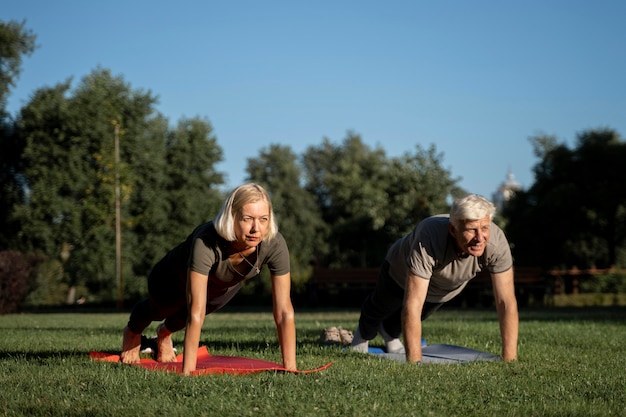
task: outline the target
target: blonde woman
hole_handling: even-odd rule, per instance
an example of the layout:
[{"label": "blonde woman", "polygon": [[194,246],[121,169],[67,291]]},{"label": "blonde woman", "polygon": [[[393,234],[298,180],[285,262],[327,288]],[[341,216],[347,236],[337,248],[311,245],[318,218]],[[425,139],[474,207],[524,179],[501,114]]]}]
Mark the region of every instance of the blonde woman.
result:
[{"label": "blonde woman", "polygon": [[283,237],[278,231],[269,194],[258,184],[246,184],[238,187],[229,195],[215,219],[196,228],[186,240],[171,250],[155,265],[148,278],[149,297],[135,304],[124,332],[121,362],[132,363],[139,361],[142,331],[154,321],[163,321],[157,328],[157,361],[171,362],[176,360],[171,334],[185,328],[183,364],[183,373],[187,375],[196,370],[197,356],[202,326],[206,315],[216,311],[230,301],[240,288],[244,281],[258,276],[263,266],[267,265],[271,274],[273,311],[284,367],[289,370],[296,370],[296,336],[294,311],[290,295],[291,283],[288,247]]}]

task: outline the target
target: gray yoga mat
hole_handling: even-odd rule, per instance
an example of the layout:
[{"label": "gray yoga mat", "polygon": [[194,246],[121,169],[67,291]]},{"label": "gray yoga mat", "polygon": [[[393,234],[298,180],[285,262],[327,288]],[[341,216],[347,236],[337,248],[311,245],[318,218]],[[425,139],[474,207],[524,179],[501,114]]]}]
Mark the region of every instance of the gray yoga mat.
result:
[{"label": "gray yoga mat", "polygon": [[[465,363],[479,361],[498,361],[502,359],[500,356],[464,347],[444,344],[435,344],[422,347],[422,363],[444,364],[461,363]],[[382,358],[405,362],[406,358],[405,354],[387,353],[382,348],[369,348],[369,353]]]}]

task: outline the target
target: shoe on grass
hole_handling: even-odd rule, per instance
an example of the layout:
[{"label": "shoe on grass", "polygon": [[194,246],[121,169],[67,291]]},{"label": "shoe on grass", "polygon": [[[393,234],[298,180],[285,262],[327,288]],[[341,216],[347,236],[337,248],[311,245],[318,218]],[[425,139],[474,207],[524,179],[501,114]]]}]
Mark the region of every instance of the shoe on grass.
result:
[{"label": "shoe on grass", "polygon": [[406,353],[405,348],[399,338],[394,338],[386,332],[381,324],[379,327],[379,331],[385,342],[386,348],[386,352],[389,353],[403,354]]},{"label": "shoe on grass", "polygon": [[352,341],[350,345],[351,350],[362,353],[368,353],[369,343],[369,341],[365,339],[360,335],[360,331],[358,327],[354,333]]}]

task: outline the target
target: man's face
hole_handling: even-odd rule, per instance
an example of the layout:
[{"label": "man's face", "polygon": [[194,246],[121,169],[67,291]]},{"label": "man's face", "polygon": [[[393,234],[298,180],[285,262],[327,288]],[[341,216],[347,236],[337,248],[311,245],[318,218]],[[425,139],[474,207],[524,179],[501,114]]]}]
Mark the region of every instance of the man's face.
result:
[{"label": "man's face", "polygon": [[481,256],[483,254],[490,236],[490,229],[491,223],[489,215],[479,220],[465,220],[457,230],[450,222],[449,229],[450,233],[454,238],[458,248],[462,254],[465,254],[477,257]]}]

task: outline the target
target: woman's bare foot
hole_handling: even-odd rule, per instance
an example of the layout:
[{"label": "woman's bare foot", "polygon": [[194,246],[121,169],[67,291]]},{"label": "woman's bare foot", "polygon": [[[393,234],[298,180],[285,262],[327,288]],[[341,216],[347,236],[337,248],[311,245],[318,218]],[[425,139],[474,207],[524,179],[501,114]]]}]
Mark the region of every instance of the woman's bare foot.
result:
[{"label": "woman's bare foot", "polygon": [[123,344],[122,351],[120,357],[121,362],[126,364],[130,364],[139,362],[140,360],[141,334],[134,333],[126,326],[123,333]]},{"label": "woman's bare foot", "polygon": [[171,336],[172,333],[167,329],[163,323],[157,327],[157,361],[162,362],[176,362],[177,358],[173,346],[173,342]]}]

